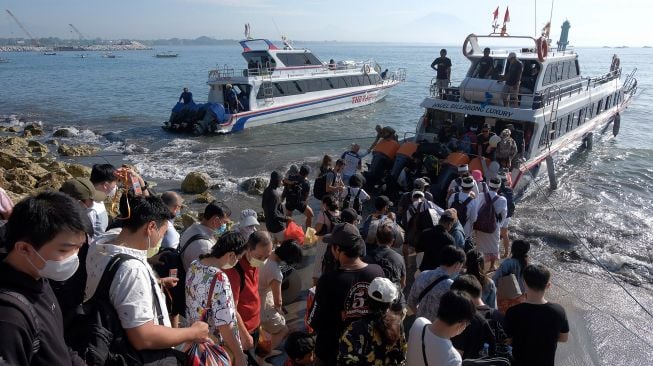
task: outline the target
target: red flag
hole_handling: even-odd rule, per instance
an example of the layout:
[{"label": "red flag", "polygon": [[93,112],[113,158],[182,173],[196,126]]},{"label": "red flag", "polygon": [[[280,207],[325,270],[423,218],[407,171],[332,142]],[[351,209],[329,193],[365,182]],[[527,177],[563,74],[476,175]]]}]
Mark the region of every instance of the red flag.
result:
[{"label": "red flag", "polygon": [[510,19],[509,10],[507,6],[506,11],[504,17],[504,21],[502,22],[506,23],[510,21]]},{"label": "red flag", "polygon": [[498,18],[499,12],[499,7],[498,5],[496,9],[493,13],[493,18],[495,22]]}]

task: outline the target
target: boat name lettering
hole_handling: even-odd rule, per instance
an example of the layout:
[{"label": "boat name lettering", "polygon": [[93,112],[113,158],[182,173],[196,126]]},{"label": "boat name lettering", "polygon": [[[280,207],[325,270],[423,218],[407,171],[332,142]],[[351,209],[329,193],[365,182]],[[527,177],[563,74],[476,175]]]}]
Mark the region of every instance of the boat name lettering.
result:
[{"label": "boat name lettering", "polygon": [[352,104],[354,104],[366,102],[374,99],[374,95],[370,94],[366,94],[368,95],[354,96],[352,98]]},{"label": "boat name lettering", "polygon": [[489,106],[467,104],[463,103],[450,103],[437,101],[432,103],[431,108],[452,109],[468,112],[479,112],[498,116],[503,117],[511,117],[513,114],[513,112],[504,110]]}]

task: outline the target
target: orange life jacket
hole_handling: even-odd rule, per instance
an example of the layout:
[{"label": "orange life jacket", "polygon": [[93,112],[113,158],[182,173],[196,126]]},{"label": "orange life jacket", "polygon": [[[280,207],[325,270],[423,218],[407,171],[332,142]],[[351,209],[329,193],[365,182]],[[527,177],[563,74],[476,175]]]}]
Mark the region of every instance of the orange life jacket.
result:
[{"label": "orange life jacket", "polygon": [[389,139],[381,139],[375,147],[373,151],[381,153],[385,155],[393,161],[396,155],[396,154],[400,147],[399,143],[391,138]]},{"label": "orange life jacket", "polygon": [[417,144],[413,142],[404,142],[399,148],[397,152],[397,154],[405,155],[406,156],[410,158],[411,158],[413,154],[417,151]]}]

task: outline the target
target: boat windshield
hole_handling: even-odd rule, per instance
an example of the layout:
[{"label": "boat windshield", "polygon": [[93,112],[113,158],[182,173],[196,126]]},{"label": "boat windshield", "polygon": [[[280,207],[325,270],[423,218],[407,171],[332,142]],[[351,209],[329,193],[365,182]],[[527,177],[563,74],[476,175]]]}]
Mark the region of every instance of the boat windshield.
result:
[{"label": "boat windshield", "polygon": [[318,66],[322,66],[322,62],[315,56],[309,52],[304,52],[302,53],[277,53],[277,56],[281,62],[283,62],[285,66],[289,67],[298,66],[311,66],[313,65]]}]

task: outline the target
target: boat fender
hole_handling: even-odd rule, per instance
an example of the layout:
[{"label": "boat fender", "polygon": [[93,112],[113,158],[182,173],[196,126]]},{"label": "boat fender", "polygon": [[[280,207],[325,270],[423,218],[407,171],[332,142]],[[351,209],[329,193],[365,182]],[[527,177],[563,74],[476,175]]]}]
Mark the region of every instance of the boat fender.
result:
[{"label": "boat fender", "polygon": [[541,37],[536,40],[538,59],[541,62],[545,61],[548,55],[548,43],[546,38],[545,37]]},{"label": "boat fender", "polygon": [[614,118],[613,123],[613,136],[615,137],[618,135],[620,127],[620,115],[621,114],[617,113]]},{"label": "boat fender", "polygon": [[468,57],[472,55],[473,53],[473,47],[471,46],[471,42],[470,40],[473,36],[474,38],[477,37],[473,34],[470,34],[465,40],[463,44],[462,51],[464,56]]},{"label": "boat fender", "polygon": [[588,132],[583,138],[583,145],[586,149],[591,150],[593,146],[593,134],[592,132]]},{"label": "boat fender", "polygon": [[370,66],[367,64],[366,64],[363,66],[363,70],[362,70],[365,75],[366,75],[370,73]]}]

